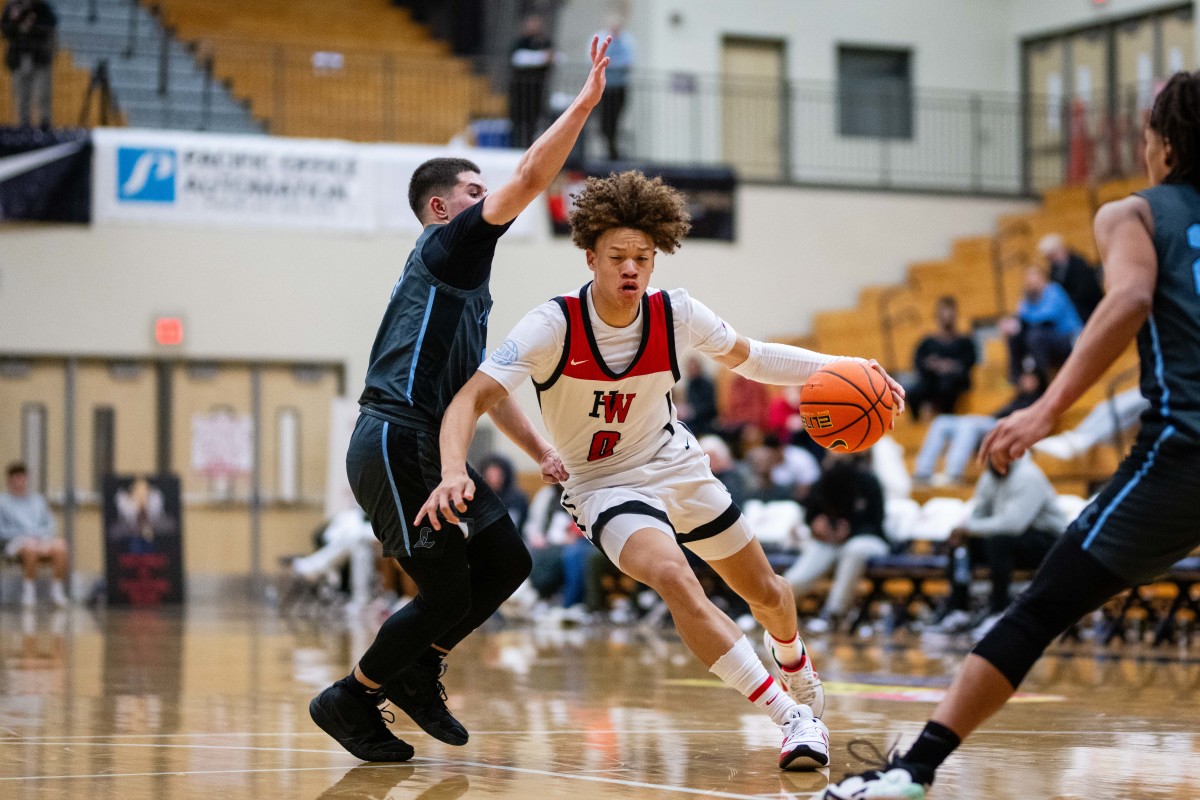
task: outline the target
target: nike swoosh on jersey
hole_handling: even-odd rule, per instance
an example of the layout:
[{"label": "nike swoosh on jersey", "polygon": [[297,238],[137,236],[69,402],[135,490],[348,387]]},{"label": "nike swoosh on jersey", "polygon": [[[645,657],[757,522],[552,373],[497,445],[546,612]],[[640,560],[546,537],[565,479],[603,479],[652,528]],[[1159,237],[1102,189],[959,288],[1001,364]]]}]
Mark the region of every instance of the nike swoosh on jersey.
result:
[{"label": "nike swoosh on jersey", "polygon": [[573,366],[585,363],[589,362],[588,361],[588,359],[576,360],[572,359],[570,363]]}]

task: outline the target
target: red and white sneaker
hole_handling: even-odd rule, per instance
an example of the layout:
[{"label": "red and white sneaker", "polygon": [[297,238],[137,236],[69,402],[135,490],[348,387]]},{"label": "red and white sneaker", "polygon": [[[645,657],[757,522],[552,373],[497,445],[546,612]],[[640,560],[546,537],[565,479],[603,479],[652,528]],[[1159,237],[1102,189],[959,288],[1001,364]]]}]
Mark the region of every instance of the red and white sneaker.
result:
[{"label": "red and white sneaker", "polygon": [[801,642],[802,655],[799,664],[786,668],[779,660],[774,646],[775,640],[768,631],[764,631],[764,640],[767,651],[780,674],[781,683],[786,692],[796,703],[809,707],[816,718],[822,717],[825,705],[825,697],[822,684],[817,673],[813,667],[811,658]]},{"label": "red and white sneaker", "polygon": [[797,707],[783,727],[783,739],[779,764],[780,769],[789,770],[812,770],[827,766],[829,762],[829,732],[824,723],[814,717],[808,707],[802,705]]}]

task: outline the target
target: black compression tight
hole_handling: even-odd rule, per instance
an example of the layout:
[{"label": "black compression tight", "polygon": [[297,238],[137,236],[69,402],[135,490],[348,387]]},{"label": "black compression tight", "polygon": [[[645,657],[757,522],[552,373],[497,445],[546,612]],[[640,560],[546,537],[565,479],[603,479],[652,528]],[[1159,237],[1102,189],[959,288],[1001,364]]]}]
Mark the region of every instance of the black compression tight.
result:
[{"label": "black compression tight", "polygon": [[531,568],[530,556],[510,518],[506,516],[473,536],[469,543],[458,537],[450,537],[444,552],[438,558],[401,558],[398,562],[419,588],[418,597],[387,619],[359,663],[362,673],[372,681],[382,683],[427,651],[432,644],[447,652],[491,616],[528,576]]},{"label": "black compression tight", "polygon": [[1030,586],[1021,594],[1004,615],[974,649],[974,653],[988,661],[1002,673],[1014,688],[1018,687],[1034,664],[1052,642],[1085,614],[1099,607],[1111,597],[1130,586],[1129,582],[1112,572],[1081,548],[1079,535],[1070,531],[1058,541],[1047,556]]}]

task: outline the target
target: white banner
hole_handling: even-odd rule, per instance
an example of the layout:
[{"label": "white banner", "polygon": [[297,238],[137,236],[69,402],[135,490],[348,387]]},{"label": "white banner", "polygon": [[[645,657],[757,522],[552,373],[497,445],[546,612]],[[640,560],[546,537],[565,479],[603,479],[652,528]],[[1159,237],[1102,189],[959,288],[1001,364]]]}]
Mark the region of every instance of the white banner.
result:
[{"label": "white banner", "polygon": [[245,136],[99,128],[94,132],[93,219],[98,225],[111,221],[189,223],[223,226],[244,226],[367,231],[375,228],[373,194],[362,153],[350,143]]},{"label": "white banner", "polygon": [[250,416],[235,416],[226,412],[192,416],[191,468],[199,473],[210,476],[249,475],[253,466],[253,424]]},{"label": "white banner", "polygon": [[[510,178],[522,154],[518,151],[359,143],[342,141],[110,128],[93,131],[93,222],[100,225],[115,222],[300,229],[354,233],[419,233],[420,226],[407,202],[408,181],[414,169],[426,159],[442,156],[459,156],[478,163],[489,189],[498,187]],[[514,224],[508,236],[548,235],[544,202],[536,201]]]},{"label": "white banner", "polygon": [[[422,229],[408,202],[409,181],[414,170],[426,160],[437,157],[459,157],[467,159],[480,166],[483,179],[489,190],[498,188],[511,178],[524,152],[517,150],[480,149],[401,145],[381,145],[365,145],[374,151],[378,167],[376,173],[378,223],[381,231],[401,231],[416,234]],[[531,236],[540,230],[545,237],[549,231],[545,201],[540,197],[516,219],[505,238],[515,238]]]}]

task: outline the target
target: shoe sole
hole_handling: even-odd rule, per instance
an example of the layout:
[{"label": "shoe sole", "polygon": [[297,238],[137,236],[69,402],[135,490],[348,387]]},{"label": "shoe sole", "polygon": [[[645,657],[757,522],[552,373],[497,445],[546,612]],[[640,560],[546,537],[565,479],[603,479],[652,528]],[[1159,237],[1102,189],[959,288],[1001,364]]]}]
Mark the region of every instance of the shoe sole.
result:
[{"label": "shoe sole", "polygon": [[469,734],[463,736],[452,731],[448,731],[424,722],[416,717],[410,712],[389,698],[389,702],[403,713],[424,732],[442,743],[454,746],[465,746],[469,740]]},{"label": "shoe sole", "polygon": [[819,769],[829,765],[829,755],[802,744],[789,753],[787,757],[780,760],[780,769],[790,771],[807,771]]},{"label": "shoe sole", "polygon": [[397,738],[394,744],[389,746],[389,753],[380,753],[359,748],[353,741],[340,738],[330,729],[335,724],[331,714],[325,710],[319,702],[320,694],[310,701],[309,707],[310,719],[348,752],[360,760],[375,763],[405,762],[411,759],[415,753],[414,747]]}]

